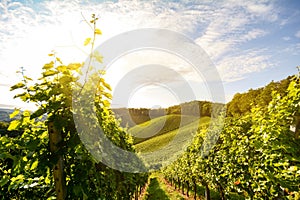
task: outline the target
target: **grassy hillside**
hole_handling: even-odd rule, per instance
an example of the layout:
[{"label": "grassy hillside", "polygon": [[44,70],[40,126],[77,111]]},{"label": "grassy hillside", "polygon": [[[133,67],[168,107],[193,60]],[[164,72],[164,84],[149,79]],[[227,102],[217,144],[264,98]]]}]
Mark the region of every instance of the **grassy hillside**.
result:
[{"label": "grassy hillside", "polygon": [[130,129],[129,128],[129,133],[131,133],[134,137],[134,144],[136,144],[157,136],[162,135],[166,133],[177,129],[193,122],[199,118],[194,116],[178,115],[165,115],[167,116],[163,116],[156,118],[135,126]]},{"label": "grassy hillside", "polygon": [[146,165],[149,166],[159,167],[168,163],[168,162],[173,160],[183,152],[180,151],[192,143],[193,137],[196,132],[198,128],[204,128],[208,126],[210,121],[210,117],[202,117],[201,119],[188,124],[180,128],[152,138],[142,142],[135,145],[137,152],[143,154],[143,159]]},{"label": "grassy hillside", "polygon": [[176,140],[177,141],[181,144],[185,143],[187,138],[189,138],[198,128],[199,127],[204,127],[209,125],[210,119],[209,117],[203,117],[199,120],[195,121],[184,126],[180,127],[180,129],[176,129],[165,133],[155,137],[153,137],[149,139],[139,143],[135,145],[137,151],[142,153],[155,151],[165,146],[171,141],[172,141],[175,136],[177,137]]}]

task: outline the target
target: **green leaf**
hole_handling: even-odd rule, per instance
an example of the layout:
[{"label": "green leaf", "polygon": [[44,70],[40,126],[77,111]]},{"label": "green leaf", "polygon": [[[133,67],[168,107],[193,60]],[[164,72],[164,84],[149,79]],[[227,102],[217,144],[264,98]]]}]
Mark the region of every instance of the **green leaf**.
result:
[{"label": "green leaf", "polygon": [[30,141],[26,144],[28,149],[28,150],[33,151],[34,151],[38,148],[39,142],[39,140],[32,140]]},{"label": "green leaf", "polygon": [[44,65],[43,68],[43,69],[48,70],[54,67],[54,63],[52,60],[51,62]]},{"label": "green leaf", "polygon": [[39,117],[45,113],[45,110],[42,108],[40,108],[34,112],[30,117],[30,119],[33,119]]},{"label": "green leaf", "polygon": [[64,76],[59,79],[59,83],[62,85],[65,85],[71,82],[72,81],[72,77],[68,76]]},{"label": "green leaf", "polygon": [[80,63],[72,63],[68,65],[67,68],[71,70],[77,70],[83,65]]},{"label": "green leaf", "polygon": [[14,118],[16,116],[20,113],[20,110],[19,109],[15,109],[13,113],[10,114],[10,119]]},{"label": "green leaf", "polygon": [[51,182],[50,178],[47,176],[45,179],[45,183],[48,184],[52,183]]},{"label": "green leaf", "polygon": [[22,182],[24,179],[24,175],[22,174],[17,175],[19,176],[13,177],[11,179],[12,183],[17,182],[15,181]]},{"label": "green leaf", "polygon": [[95,34],[101,35],[102,33],[100,29],[96,28],[95,30]]},{"label": "green leaf", "polygon": [[23,116],[25,117],[29,117],[31,115],[30,111],[26,110],[23,112]]},{"label": "green leaf", "polygon": [[29,77],[24,75],[23,77],[24,79],[29,81],[33,81],[34,80]]},{"label": "green leaf", "polygon": [[88,46],[86,45],[90,44],[91,40],[91,38],[86,38],[84,42],[84,46]]},{"label": "green leaf", "polygon": [[26,156],[24,156],[22,160],[25,162],[29,161],[28,160]]},{"label": "green leaf", "polygon": [[2,187],[9,182],[9,176],[8,175],[4,175],[0,181],[0,187]]},{"label": "green leaf", "polygon": [[37,159],[36,162],[35,160],[31,166],[30,170],[35,170],[37,167],[39,162],[38,161]]},{"label": "green leaf", "polygon": [[49,70],[43,73],[43,77],[53,76],[53,75],[57,74],[57,72],[53,70]]},{"label": "green leaf", "polygon": [[67,67],[63,65],[59,66],[58,65],[57,69],[59,72],[63,72],[67,71]]},{"label": "green leaf", "polygon": [[112,90],[110,85],[108,83],[104,82],[103,81],[103,86],[106,87],[110,92]]},{"label": "green leaf", "polygon": [[60,58],[56,57],[56,61],[57,61],[61,64],[63,64]]},{"label": "green leaf", "polygon": [[20,121],[17,120],[13,120],[13,122],[12,120],[7,130],[9,131],[14,130],[15,130],[21,125]]},{"label": "green leaf", "polygon": [[10,89],[10,91],[24,87],[25,85],[25,84],[21,82],[17,84],[12,86]]},{"label": "green leaf", "polygon": [[102,92],[103,96],[104,96],[109,99],[112,99],[112,95],[111,94],[106,92]]},{"label": "green leaf", "polygon": [[19,97],[20,99],[25,102],[26,101],[30,98],[30,95],[28,93],[24,93],[20,96]]},{"label": "green leaf", "polygon": [[30,86],[28,89],[28,91],[35,91],[36,89],[35,90],[34,86]]}]

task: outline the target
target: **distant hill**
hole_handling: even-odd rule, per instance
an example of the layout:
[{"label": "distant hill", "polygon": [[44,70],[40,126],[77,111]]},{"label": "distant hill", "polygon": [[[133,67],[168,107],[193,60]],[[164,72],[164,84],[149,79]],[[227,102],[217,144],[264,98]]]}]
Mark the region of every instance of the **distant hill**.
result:
[{"label": "distant hill", "polygon": [[210,117],[201,117],[200,119],[172,131],[167,132],[139,143],[135,145],[135,148],[138,153],[143,153],[145,163],[150,166],[159,167],[164,163],[170,159],[175,158],[179,155],[180,151],[190,145],[193,140],[195,134],[198,129],[204,129],[208,127],[210,121]]},{"label": "distant hill", "polygon": [[193,122],[197,120],[198,120],[199,117],[193,116],[173,114],[172,115],[168,115],[155,118],[151,120],[135,126],[129,129],[129,133],[133,136],[134,136],[134,144],[136,144],[149,139],[153,137],[157,137],[158,136],[177,129]]},{"label": "distant hill", "polygon": [[5,122],[9,122],[13,120],[11,119],[10,119],[9,115],[15,110],[13,109],[0,108],[0,121]]},{"label": "distant hill", "polygon": [[[168,132],[164,132],[164,134],[162,134],[139,143],[135,145],[137,151],[145,153],[146,152],[150,152],[155,151],[161,148],[166,145],[176,136],[177,136],[177,140],[182,144],[185,142],[190,142],[186,140],[200,128],[205,128],[209,127],[210,117],[202,117],[202,118],[180,127],[178,130],[178,128],[174,130]],[[175,147],[170,147],[173,148],[177,148]]]},{"label": "distant hill", "polygon": [[172,106],[168,108],[151,109],[145,108],[116,108],[112,109],[115,114],[117,118],[121,120],[121,126],[130,128],[138,124],[141,124],[155,118],[164,116],[169,115],[183,115],[201,117],[208,116],[210,117],[212,113],[219,113],[224,106],[224,104],[218,103],[214,103],[206,101],[198,101],[194,100],[196,101],[187,102],[177,105]]}]

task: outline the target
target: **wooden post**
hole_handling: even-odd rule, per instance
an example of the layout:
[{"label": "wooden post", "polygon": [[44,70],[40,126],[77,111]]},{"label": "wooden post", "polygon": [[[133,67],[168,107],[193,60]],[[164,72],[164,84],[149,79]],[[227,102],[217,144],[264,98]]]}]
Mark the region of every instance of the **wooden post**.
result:
[{"label": "wooden post", "polygon": [[135,194],[134,197],[135,195],[135,200],[138,200],[139,194],[138,193],[139,189],[138,191],[138,186],[136,186]]},{"label": "wooden post", "polygon": [[[58,200],[64,200],[66,197],[66,186],[64,174],[63,165],[63,156],[59,154],[57,163],[54,165],[53,170],[53,175],[55,184],[55,188]],[[60,132],[54,127],[53,122],[49,122],[48,125],[48,131],[50,143],[50,149],[51,153],[55,153],[61,148],[57,145],[62,141],[62,137]]]},{"label": "wooden post", "polygon": [[211,200],[210,195],[210,191],[209,187],[207,183],[205,183],[205,200]]},{"label": "wooden post", "polygon": [[196,200],[197,196],[197,187],[195,179],[193,179],[194,193],[194,200]]},{"label": "wooden post", "polygon": [[186,194],[184,192],[185,181],[183,181],[182,184],[182,194]]},{"label": "wooden post", "polygon": [[220,193],[221,199],[224,200],[226,199],[225,196],[223,188],[221,184],[219,182],[218,185]]},{"label": "wooden post", "polygon": [[186,182],[187,184],[187,191],[186,194],[188,198],[189,196],[190,185],[188,181]]}]

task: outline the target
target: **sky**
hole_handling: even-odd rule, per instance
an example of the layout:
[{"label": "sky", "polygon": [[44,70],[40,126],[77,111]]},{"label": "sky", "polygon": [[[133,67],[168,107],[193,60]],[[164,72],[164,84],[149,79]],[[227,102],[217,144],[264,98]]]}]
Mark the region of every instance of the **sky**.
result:
[{"label": "sky", "polygon": [[[220,1],[202,0],[175,0],[169,1],[165,0],[147,1],[136,0],[128,1],[86,1],[72,0],[66,1],[0,0],[0,107],[16,107],[34,109],[34,105],[26,104],[12,97],[17,93],[8,91],[10,87],[21,80],[20,74],[15,73],[23,66],[25,75],[38,79],[42,66],[51,60],[47,55],[53,51],[66,63],[85,61],[89,53],[89,48],[83,46],[84,40],[91,35],[91,31],[83,18],[89,19],[93,12],[99,19],[96,26],[103,32],[96,42],[97,47],[114,37],[126,32],[144,28],[166,29],[183,35],[202,48],[216,69],[223,89],[225,102],[230,101],[235,93],[243,92],[266,85],[272,80],[277,81],[297,73],[297,67],[300,63],[300,0],[251,0],[247,1],[229,0]],[[211,84],[201,74],[196,72],[194,66],[186,60],[171,52],[156,50],[137,49],[124,55],[111,63],[107,69],[106,79],[113,89],[112,93],[115,98],[112,102],[113,107],[165,107],[185,101],[194,100],[214,100],[211,94],[217,91],[211,91],[207,85]]]}]

